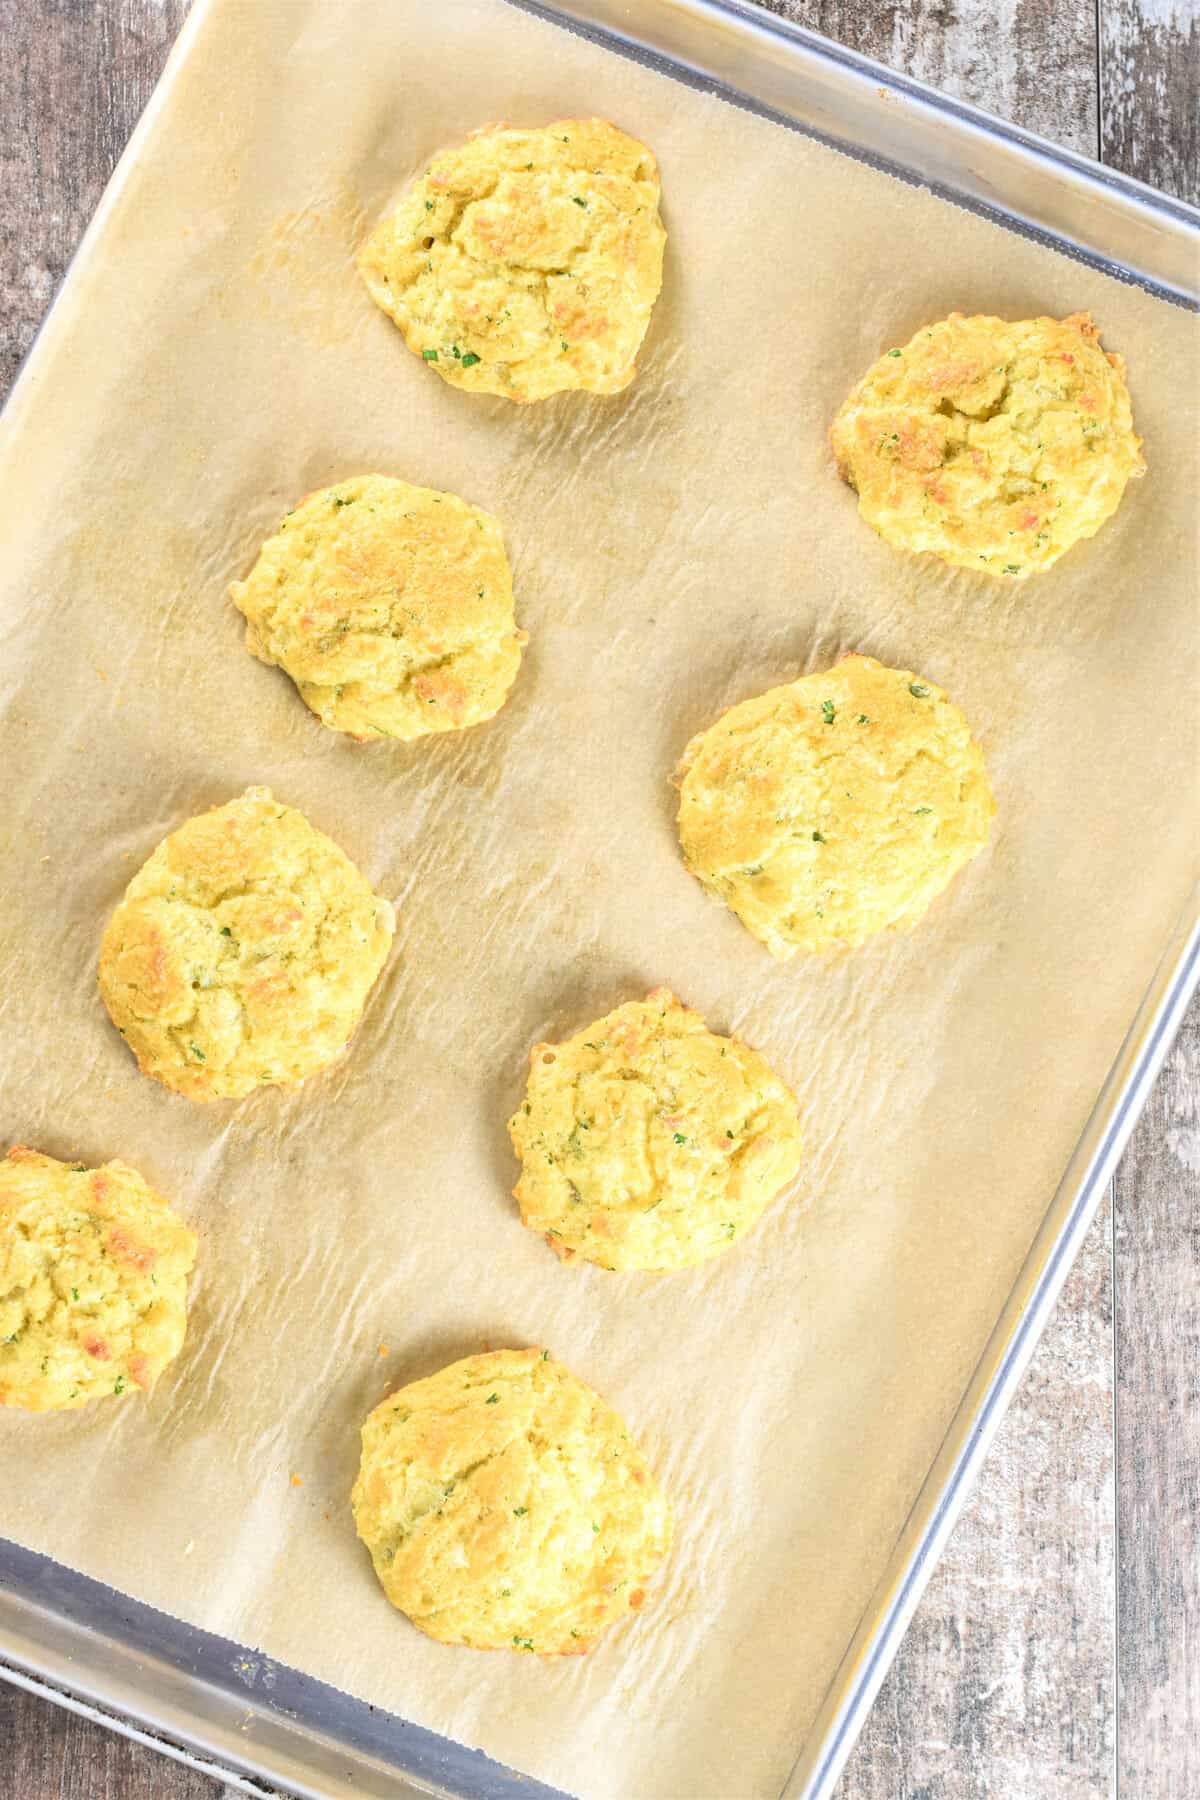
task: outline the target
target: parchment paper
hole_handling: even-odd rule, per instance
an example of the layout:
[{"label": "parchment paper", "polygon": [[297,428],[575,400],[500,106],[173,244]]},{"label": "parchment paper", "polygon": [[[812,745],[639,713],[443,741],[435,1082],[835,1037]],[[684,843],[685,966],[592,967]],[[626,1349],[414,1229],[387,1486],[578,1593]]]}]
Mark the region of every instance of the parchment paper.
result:
[{"label": "parchment paper", "polygon": [[[588,1797],[768,1796],[781,1785],[986,1339],[1189,886],[1196,773],[1195,321],[1185,314],[803,139],[490,0],[217,0],[84,255],[10,411],[0,470],[3,517],[3,1132],[62,1156],[127,1158],[173,1198],[203,1238],[188,1345],[150,1402],[0,1421],[0,1531],[123,1590]],[[676,1502],[677,1546],[644,1611],[586,1658],[559,1663],[447,1649],[420,1637],[382,1598],[347,1511],[362,1415],[387,1389],[480,1346],[542,1343],[622,1410]],[[778,965],[688,877],[677,854],[669,773],[687,739],[725,705],[858,647],[943,683],[982,736],[1000,807],[993,842],[917,932],[843,957]],[[634,386],[613,400],[567,396],[526,410],[450,391],[408,353],[351,268],[361,234],[436,149],[483,123],[597,112],[644,136],[661,158],[669,242],[665,285]],[[348,1056],[303,1090],[207,1111],[142,1078],[97,1001],[94,966],[104,917],[165,831],[256,781],[332,833],[401,909],[396,949]],[[1045,576],[1012,587],[904,560],[862,526],[825,446],[831,411],[878,351],[955,307],[1018,316],[1091,308],[1128,370],[1150,470],[1110,526]],[[521,1091],[526,1049],[661,981],[768,1055],[801,1094],[811,1154],[797,1190],[733,1253],[694,1273],[644,1278],[562,1266],[516,1219],[505,1120]],[[452,741],[360,747],[322,730],[283,676],[250,660],[226,588],[298,494],[365,469],[457,491],[503,518],[529,650],[511,701],[494,722]]]}]

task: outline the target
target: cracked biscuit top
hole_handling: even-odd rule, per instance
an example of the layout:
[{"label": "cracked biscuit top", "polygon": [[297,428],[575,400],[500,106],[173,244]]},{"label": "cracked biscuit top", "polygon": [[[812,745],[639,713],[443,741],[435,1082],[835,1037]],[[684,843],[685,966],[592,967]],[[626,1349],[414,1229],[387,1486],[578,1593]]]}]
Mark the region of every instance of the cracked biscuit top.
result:
[{"label": "cracked biscuit top", "polygon": [[680,768],[679,836],[686,865],[713,897],[727,905],[776,957],[860,944],[880,932],[912,928],[954,876],[986,844],[995,807],[982,755],[963,715],[931,681],[854,654],[824,673],[805,676],[733,707],[687,746]]},{"label": "cracked biscuit top", "polygon": [[247,646],[254,655],[290,674],[306,703],[325,725],[363,740],[378,736],[406,739],[472,726],[492,717],[504,703],[518,669],[525,637],[515,626],[511,576],[498,521],[457,497],[378,475],[362,475],[311,494],[286,516],[263,548],[247,579],[232,586],[232,598],[247,620]]},{"label": "cracked biscuit top", "polygon": [[666,988],[658,988],[641,1001],[627,1003],[559,1045],[537,1044],[531,1052],[527,1096],[508,1128],[523,1170],[515,1192],[523,1223],[543,1235],[564,1260],[577,1255],[610,1269],[668,1269],[686,1267],[721,1253],[756,1222],[772,1199],[794,1177],[802,1155],[796,1098],[763,1058],[737,1039],[715,1035]]},{"label": "cracked biscuit top", "polygon": [[401,329],[409,348],[452,386],[520,401],[538,400],[571,388],[609,395],[628,385],[661,283],[665,233],[658,211],[660,192],[657,164],[648,148],[603,119],[565,119],[534,129],[487,128],[439,156],[365,243],[357,263],[371,296]]},{"label": "cracked biscuit top", "polygon": [[76,1409],[95,1399],[152,1389],[166,1365],[179,1353],[185,1335],[188,1277],[195,1260],[197,1238],[135,1170],[120,1161],[92,1169],[15,1146],[0,1167],[0,1404],[36,1411]]},{"label": "cracked biscuit top", "polygon": [[947,562],[1004,579],[1021,578],[1048,568],[1074,544],[1095,534],[1116,511],[1128,481],[1145,470],[1120,356],[1101,351],[1098,330],[1087,313],[1014,322],[956,314],[917,333],[905,347],[886,351],[853,390],[833,421],[830,438],[840,474],[858,492],[860,515],[896,548],[935,554]]},{"label": "cracked biscuit top", "polygon": [[250,788],[243,796],[186,822],[162,842],[129,885],[103,934],[99,974],[101,997],[145,1073],[197,1101],[241,1097],[262,1084],[295,1085],[331,1062],[345,1048],[387,955],[394,929],[393,911],[334,843],[264,789]]},{"label": "cracked biscuit top", "polygon": [[427,1634],[446,1643],[556,1655],[585,1653],[606,1627],[643,1604],[644,1587],[671,1545],[671,1509],[617,1414],[592,1390],[537,1349],[495,1351],[466,1358],[394,1392],[371,1413],[362,1427],[362,1460],[352,1499],[356,1527],[389,1600]]}]

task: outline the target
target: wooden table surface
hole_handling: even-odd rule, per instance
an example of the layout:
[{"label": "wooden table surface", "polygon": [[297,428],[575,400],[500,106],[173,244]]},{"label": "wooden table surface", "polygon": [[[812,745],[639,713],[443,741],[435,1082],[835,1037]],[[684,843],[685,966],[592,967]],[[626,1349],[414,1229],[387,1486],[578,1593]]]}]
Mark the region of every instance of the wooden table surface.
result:
[{"label": "wooden table surface", "polygon": [[[1091,1800],[1118,1791],[1129,1800],[1198,1800],[1200,1771],[1200,1004],[1191,1013],[1031,1368],[846,1771],[838,1800]],[[1200,200],[1200,18],[1193,0],[769,0],[773,10],[1178,196]],[[7,388],[155,81],[189,0],[0,0],[0,387]],[[222,1786],[21,1692],[0,1685],[0,1800],[220,1800]]]}]

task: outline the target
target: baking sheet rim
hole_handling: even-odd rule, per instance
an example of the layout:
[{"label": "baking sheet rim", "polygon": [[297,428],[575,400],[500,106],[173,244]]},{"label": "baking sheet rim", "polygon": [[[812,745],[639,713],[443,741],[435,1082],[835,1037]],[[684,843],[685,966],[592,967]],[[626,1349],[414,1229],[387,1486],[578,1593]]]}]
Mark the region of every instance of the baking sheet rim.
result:
[{"label": "baking sheet rim", "polygon": [[[714,20],[778,48],[781,56],[818,65],[881,101],[905,100],[918,115],[930,115],[972,143],[993,144],[1028,168],[1043,166],[1095,200],[1115,201],[1124,214],[1187,242],[1200,252],[1200,207],[923,82],[793,21],[765,11],[759,0],[644,0],[707,29]],[[1090,242],[1068,236],[1033,211],[1020,211],[1015,197],[998,183],[990,199],[969,184],[993,192],[969,160],[961,169],[965,187],[951,188],[902,158],[892,158],[849,137],[836,137],[817,124],[798,122],[777,105],[760,98],[706,67],[688,62],[611,18],[615,0],[504,0],[509,5],[700,89],[899,179],[922,186],[937,197],[1186,310],[1200,313],[1200,253],[1187,286],[1114,257]]]}]

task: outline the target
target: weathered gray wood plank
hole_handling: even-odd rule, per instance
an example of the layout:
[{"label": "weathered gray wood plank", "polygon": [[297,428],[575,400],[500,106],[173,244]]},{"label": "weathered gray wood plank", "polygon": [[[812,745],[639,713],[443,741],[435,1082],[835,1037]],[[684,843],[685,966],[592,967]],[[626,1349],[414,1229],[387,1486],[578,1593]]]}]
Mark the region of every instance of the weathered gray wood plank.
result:
[{"label": "weathered gray wood plank", "polygon": [[236,1800],[235,1791],[66,1711],[14,1689],[0,1686],[0,1800]]},{"label": "weathered gray wood plank", "polygon": [[[1187,1022],[1119,1171],[1114,1193],[1117,1471],[1118,1475],[1118,1787],[1127,1800],[1194,1800],[1200,1788],[1200,1010],[1197,1005]],[[1105,161],[1183,198],[1200,202],[1200,14],[1192,0],[1104,0],[1100,45],[1101,141]]]},{"label": "weathered gray wood plank", "polygon": [[1097,151],[1096,38],[1096,0],[868,0],[760,0],[765,6],[912,76],[1091,156]]},{"label": "weathered gray wood plank", "polygon": [[1194,0],[1102,0],[1099,53],[1101,153],[1105,162],[1185,200],[1200,201],[1200,9]]},{"label": "weathered gray wood plank", "polygon": [[1119,1548],[1118,1765],[1120,1792],[1130,1800],[1194,1800],[1200,1793],[1200,1005],[1191,1012],[1120,1169],[1115,1186]]},{"label": "weathered gray wood plank", "polygon": [[188,8],[189,0],[0,0],[0,195],[0,391],[6,391],[59,282],[70,257],[155,82]]}]

